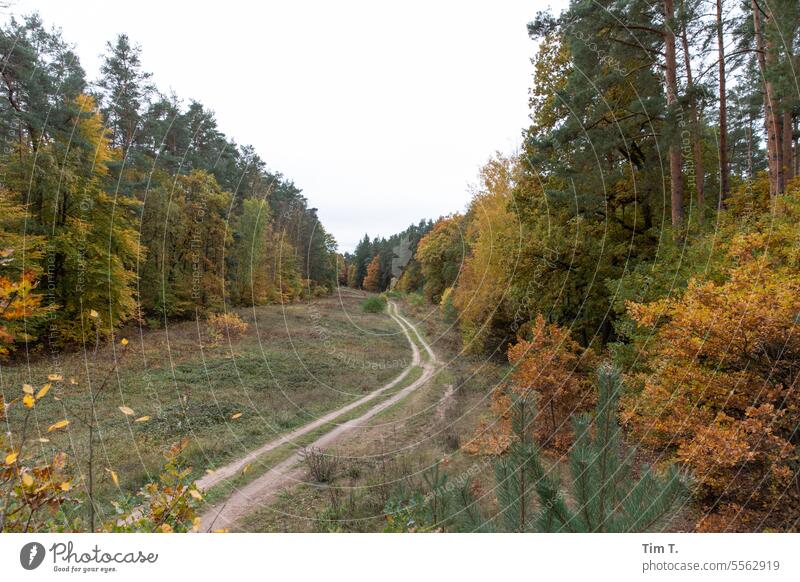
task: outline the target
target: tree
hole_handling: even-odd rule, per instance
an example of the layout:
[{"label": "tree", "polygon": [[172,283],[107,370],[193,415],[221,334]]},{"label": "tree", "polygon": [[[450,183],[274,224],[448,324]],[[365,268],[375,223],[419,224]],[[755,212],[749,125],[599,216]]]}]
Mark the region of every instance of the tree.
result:
[{"label": "tree", "polygon": [[3,106],[0,110],[0,123],[2,139],[7,146],[36,151],[50,140],[70,132],[76,98],[86,91],[85,75],[77,57],[58,30],[49,31],[45,28],[41,19],[36,13],[19,20],[12,16],[0,31],[0,54],[3,64],[1,76]]},{"label": "tree", "polygon": [[233,302],[238,305],[260,305],[266,303],[272,295],[272,281],[268,280],[267,261],[267,247],[269,243],[269,225],[270,219],[269,206],[265,200],[249,199],[243,201],[242,211],[233,226],[233,243],[228,254],[228,268],[226,274],[228,290]]},{"label": "tree", "polygon": [[723,12],[723,0],[716,0],[716,21],[719,81],[719,133],[720,139],[719,146],[720,158],[719,162],[720,172],[720,207],[728,196],[729,192],[728,138],[727,107],[726,69]]},{"label": "tree", "polygon": [[417,250],[416,258],[420,263],[425,283],[424,292],[427,299],[432,302],[438,303],[444,290],[454,284],[458,276],[466,251],[463,231],[464,217],[458,213],[450,216],[441,218],[436,222],[432,230],[425,235],[420,241]]},{"label": "tree", "polygon": [[490,423],[483,421],[479,424],[474,437],[463,447],[470,453],[488,452],[496,455],[505,452],[513,441],[510,411],[513,401],[519,397],[537,397],[538,416],[531,421],[535,424],[535,438],[544,447],[565,451],[572,441],[569,420],[572,413],[588,411],[595,400],[590,375],[597,358],[591,349],[583,349],[572,339],[568,330],[553,324],[547,324],[541,315],[537,315],[535,321],[523,327],[516,342],[508,347],[508,358],[512,366],[509,386],[495,389],[492,393],[491,408],[496,420]]},{"label": "tree", "polygon": [[356,265],[351,263],[347,268],[347,286],[351,288],[358,288],[357,283],[357,274]]},{"label": "tree", "polygon": [[114,43],[109,42],[105,45],[107,51],[100,69],[101,77],[96,83],[103,92],[103,101],[101,110],[110,130],[112,146],[120,149],[123,161],[127,158],[128,151],[133,143],[140,128],[142,110],[153,88],[150,82],[151,74],[141,70],[141,46],[131,43],[126,34],[120,34]]},{"label": "tree", "polygon": [[42,295],[36,292],[41,271],[39,262],[43,254],[44,237],[24,234],[24,223],[30,217],[23,207],[15,201],[16,196],[8,190],[0,189],[0,356],[6,356],[14,349],[17,342],[35,339],[33,333],[39,320],[51,310],[42,305]]},{"label": "tree", "polygon": [[[96,328],[104,334],[112,333],[114,327],[134,314],[135,308],[133,285],[136,279],[135,264],[139,251],[134,224],[138,204],[135,200],[109,195],[106,190],[109,164],[115,160],[116,153],[110,146],[102,118],[90,96],[80,95],[73,102],[72,130],[40,145],[37,152],[23,145],[8,162],[7,182],[13,191],[26,192],[28,199],[34,198],[27,227],[46,237],[47,253],[42,259],[49,267],[42,270],[42,286],[48,288],[47,305],[59,313],[51,322],[51,341],[65,343],[94,336]],[[88,317],[92,311],[102,314],[98,319]]]},{"label": "tree", "polygon": [[361,288],[364,280],[367,274],[367,268],[374,255],[372,247],[372,243],[368,235],[366,234],[356,247],[354,256],[356,271],[355,288]]},{"label": "tree", "polygon": [[[544,465],[541,452],[532,436],[537,416],[530,394],[516,394],[510,403],[512,438],[508,450],[495,461],[495,488],[499,511],[491,522],[494,530],[508,532],[656,532],[683,502],[687,494],[686,482],[674,466],[662,472],[644,464],[634,473],[635,451],[623,447],[621,429],[616,420],[616,411],[623,388],[619,370],[608,365],[601,365],[597,373],[598,401],[593,415],[581,414],[573,417],[573,429],[576,439],[569,452],[570,487],[563,487]],[[465,509],[475,512],[477,508],[474,500],[468,499]],[[472,523],[488,521],[483,515]]]},{"label": "tree", "polygon": [[375,255],[368,265],[367,272],[363,282],[363,288],[367,291],[376,293],[381,291],[380,278],[380,259],[379,255]]},{"label": "tree", "polygon": [[518,161],[497,155],[481,169],[481,183],[470,204],[466,219],[466,237],[470,242],[470,252],[464,259],[458,282],[452,294],[452,302],[459,314],[459,325],[465,349],[475,353],[498,350],[502,352],[518,327],[516,307],[512,294],[515,266],[519,264],[523,243],[524,231],[519,219],[512,211],[514,181],[513,172],[521,170]]},{"label": "tree", "polygon": [[[669,115],[674,119],[678,96],[677,69],[675,35],[674,0],[663,0],[664,12],[665,75],[666,91],[666,103]],[[675,131],[673,135],[669,141],[670,188],[671,194],[671,209],[672,227],[681,228],[684,222],[682,162],[680,148]]]},{"label": "tree", "polygon": [[726,248],[727,269],[721,280],[695,278],[681,297],[630,306],[631,314],[639,325],[655,331],[654,339],[642,342],[640,354],[648,360],[650,366],[637,375],[641,390],[625,398],[623,418],[640,442],[677,460],[693,472],[697,496],[714,516],[704,527],[723,530],[791,526],[800,503],[794,485],[800,414],[795,404],[800,373],[796,363],[800,357],[800,283],[791,240],[796,240],[800,215],[796,199],[779,208],[779,220],[769,211],[764,213],[753,230],[732,234]]},{"label": "tree", "polygon": [[595,357],[592,349],[582,349],[571,337],[569,331],[553,324],[547,324],[541,315],[537,315],[535,322],[525,334],[530,340],[522,338],[508,348],[508,358],[513,367],[512,379],[515,392],[526,393],[532,390],[539,396],[537,403],[543,415],[542,419],[537,419],[537,435],[544,444],[556,448],[565,448],[570,438],[568,420],[571,414],[588,410],[594,400],[588,371],[593,369]]},{"label": "tree", "polygon": [[[698,220],[702,223],[705,206],[705,176],[701,136],[702,130],[698,102],[704,93],[701,87],[697,86],[694,79],[692,60],[692,52],[689,41],[689,31],[690,21],[697,21],[699,17],[686,0],[681,0],[680,4],[681,42],[684,59],[684,66],[686,78],[686,93],[689,100],[693,162],[692,174],[694,175],[694,183],[698,214]],[[720,139],[721,145],[724,139],[721,135]]]}]

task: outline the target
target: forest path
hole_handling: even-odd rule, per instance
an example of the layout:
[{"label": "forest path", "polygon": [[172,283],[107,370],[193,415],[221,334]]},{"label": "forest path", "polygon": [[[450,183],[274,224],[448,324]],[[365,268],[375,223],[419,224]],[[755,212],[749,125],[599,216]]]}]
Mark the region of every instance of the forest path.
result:
[{"label": "forest path", "polygon": [[[201,517],[202,522],[200,531],[219,529],[235,530],[237,522],[250,511],[252,507],[266,504],[278,491],[304,481],[305,467],[301,466],[303,448],[324,449],[343,436],[353,433],[378,414],[405,398],[429,381],[437,370],[437,359],[432,349],[413,324],[399,314],[396,304],[389,300],[387,312],[400,326],[412,349],[412,363],[394,380],[361,398],[291,432],[265,444],[242,458],[222,467],[200,479],[197,484],[200,489],[206,490],[239,473],[264,454],[282,445],[293,443],[296,439],[315,430],[366,403],[402,382],[416,365],[423,367],[421,376],[392,396],[370,408],[362,415],[335,426],[305,447],[299,447],[284,460],[267,470],[264,474],[245,485],[234,490],[227,499],[218,503],[206,511]],[[428,356],[424,360],[410,333],[415,335]]]}]

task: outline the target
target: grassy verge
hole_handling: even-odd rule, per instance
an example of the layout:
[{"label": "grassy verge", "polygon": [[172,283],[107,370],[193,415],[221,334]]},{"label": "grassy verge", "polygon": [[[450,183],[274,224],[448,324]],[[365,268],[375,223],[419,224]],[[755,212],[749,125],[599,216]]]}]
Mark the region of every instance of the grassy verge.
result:
[{"label": "grassy verge", "polygon": [[[361,297],[316,299],[312,304],[259,307],[238,312],[251,325],[244,336],[212,346],[208,341],[203,322],[182,322],[157,331],[126,330],[118,336],[129,339],[128,346],[49,355],[31,356],[30,361],[2,367],[2,395],[7,403],[21,396],[23,382],[40,387],[53,372],[65,377],[52,388],[57,400],[50,397],[37,406],[28,427],[29,438],[49,438],[27,454],[47,456],[58,450],[67,451],[74,473],[85,478],[75,480],[76,493],[83,491],[87,469],[88,429],[79,419],[90,413],[90,390],[96,390],[107,376],[109,381],[96,406],[95,489],[103,513],[108,510],[108,501],[122,492],[135,490],[157,474],[168,445],[188,436],[190,444],[185,453],[196,475],[240,456],[275,437],[358,398],[396,377],[412,361],[408,342],[394,321],[385,314],[367,314],[360,308]],[[4,428],[18,439],[21,429],[21,406],[10,407]],[[65,417],[71,421],[67,430],[47,434],[47,426]],[[119,489],[112,483],[110,469],[119,476]],[[120,405],[133,409],[134,417],[121,413]],[[146,422],[132,422],[139,417],[150,417]]]},{"label": "grassy verge", "polygon": [[[458,340],[435,309],[403,304],[401,310],[406,319],[418,324],[444,366],[426,385],[407,398],[384,411],[356,434],[345,439],[334,450],[342,459],[334,481],[324,485],[308,482],[281,492],[271,505],[255,509],[240,525],[246,531],[282,532],[323,531],[381,531],[386,524],[384,509],[387,501],[407,491],[425,489],[424,472],[437,464],[454,479],[467,475],[478,489],[491,483],[491,468],[479,463],[477,458],[463,453],[459,448],[472,434],[479,418],[485,413],[489,390],[503,378],[508,367],[489,361],[472,359],[457,353]],[[475,471],[476,461],[480,470]]]},{"label": "grassy verge", "polygon": [[422,367],[415,366],[404,379],[395,386],[381,394],[377,397],[355,408],[332,421],[290,442],[285,443],[261,456],[236,476],[227,479],[206,492],[204,501],[207,508],[228,497],[233,491],[246,485],[260,476],[272,467],[285,459],[299,449],[306,447],[330,430],[363,414],[376,405],[386,400],[417,380],[422,375]]}]

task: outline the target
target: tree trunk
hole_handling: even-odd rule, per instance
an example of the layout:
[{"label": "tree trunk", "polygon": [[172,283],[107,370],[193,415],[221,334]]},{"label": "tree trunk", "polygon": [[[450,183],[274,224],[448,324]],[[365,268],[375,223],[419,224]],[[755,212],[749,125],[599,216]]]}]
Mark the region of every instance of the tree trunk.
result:
[{"label": "tree trunk", "polygon": [[793,136],[794,158],[794,176],[800,176],[800,151],[798,148],[798,140],[800,137],[800,132],[798,126],[798,116],[795,116],[793,120]]},{"label": "tree trunk", "polygon": [[783,179],[782,148],[780,144],[779,118],[777,113],[779,109],[773,83],[768,77],[767,64],[768,60],[774,59],[774,53],[765,41],[762,26],[760,11],[757,0],[751,0],[754,20],[754,32],[759,70],[764,84],[765,120],[765,127],[767,134],[767,150],[770,180],[770,195],[777,196],[783,192]]},{"label": "tree trunk", "polygon": [[783,113],[783,118],[782,122],[783,126],[783,152],[784,178],[785,186],[795,176],[792,144],[793,140],[793,116],[791,111],[787,109]]},{"label": "tree trunk", "polygon": [[747,173],[749,181],[754,179],[753,149],[753,117],[750,112],[748,115],[748,125],[746,130],[747,134]]},{"label": "tree trunk", "polygon": [[[674,0],[664,0],[665,19],[664,28],[665,50],[667,107],[671,110],[677,101],[677,77],[676,50],[674,28]],[[681,169],[681,153],[678,141],[673,135],[669,148],[671,203],[671,211],[672,227],[677,228],[682,227],[684,222],[683,195],[683,185]]]},{"label": "tree trunk", "polygon": [[690,104],[690,109],[692,128],[692,134],[694,161],[694,178],[699,221],[702,222],[703,218],[703,211],[705,206],[704,185],[704,172],[702,156],[702,150],[700,130],[700,117],[698,113],[697,100],[693,92],[694,88],[690,49],[688,41],[687,25],[685,12],[681,11],[683,16],[682,21],[681,40],[683,49],[685,66],[687,78],[687,89],[692,97]]},{"label": "tree trunk", "polygon": [[716,0],[717,22],[717,32],[719,79],[719,158],[720,180],[720,194],[719,207],[722,208],[729,193],[729,167],[727,155],[727,107],[726,82],[723,18],[723,0]]}]

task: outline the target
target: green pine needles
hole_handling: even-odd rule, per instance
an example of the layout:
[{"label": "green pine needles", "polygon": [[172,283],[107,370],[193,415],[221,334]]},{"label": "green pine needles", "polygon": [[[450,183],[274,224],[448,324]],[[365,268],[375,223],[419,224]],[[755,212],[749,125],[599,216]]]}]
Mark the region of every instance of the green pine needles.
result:
[{"label": "green pine needles", "polygon": [[597,382],[599,397],[594,414],[575,415],[572,420],[576,440],[569,453],[570,487],[563,487],[558,478],[544,467],[539,449],[530,436],[530,422],[535,416],[534,405],[528,398],[520,398],[515,402],[514,429],[516,440],[506,455],[496,462],[495,469],[498,502],[501,509],[496,521],[498,530],[518,532],[639,532],[654,531],[683,503],[688,493],[686,481],[674,466],[659,475],[651,466],[642,465],[636,474],[633,461],[636,450],[622,447],[620,427],[616,417],[622,385],[619,369],[605,364],[598,369]]},{"label": "green pine needles", "polygon": [[[569,453],[569,482],[566,486],[543,461],[541,452],[531,436],[531,424],[536,415],[532,398],[519,397],[514,403],[513,428],[515,440],[507,452],[494,463],[495,489],[499,510],[494,516],[485,516],[466,487],[453,491],[451,500],[436,499],[440,507],[450,508],[447,516],[438,516],[437,523],[429,524],[433,529],[442,528],[459,531],[543,532],[656,532],[688,498],[687,479],[673,466],[661,474],[648,465],[634,466],[635,449],[623,445],[616,414],[623,385],[618,368],[602,364],[597,373],[598,401],[594,413],[577,415],[572,418],[575,441]],[[426,503],[441,492],[425,497]]]}]

